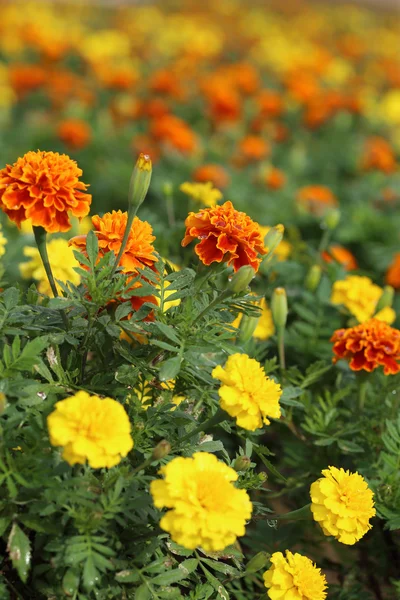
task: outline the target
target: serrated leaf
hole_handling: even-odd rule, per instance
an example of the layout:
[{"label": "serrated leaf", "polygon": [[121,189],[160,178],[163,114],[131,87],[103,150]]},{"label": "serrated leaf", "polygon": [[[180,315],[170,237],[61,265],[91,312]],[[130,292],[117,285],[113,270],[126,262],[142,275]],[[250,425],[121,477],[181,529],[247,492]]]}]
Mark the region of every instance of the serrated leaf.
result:
[{"label": "serrated leaf", "polygon": [[29,539],[16,523],[12,527],[8,540],[7,549],[14,568],[16,569],[20,578],[23,583],[26,583],[31,563],[31,547]]}]

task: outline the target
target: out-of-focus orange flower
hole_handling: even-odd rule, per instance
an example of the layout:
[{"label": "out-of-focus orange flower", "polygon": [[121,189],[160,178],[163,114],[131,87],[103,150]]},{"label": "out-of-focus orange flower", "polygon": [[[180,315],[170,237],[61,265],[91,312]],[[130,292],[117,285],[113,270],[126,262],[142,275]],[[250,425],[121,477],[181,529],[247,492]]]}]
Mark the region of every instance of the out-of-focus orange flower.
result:
[{"label": "out-of-focus orange flower", "polygon": [[103,63],[95,67],[95,71],[101,83],[105,88],[117,90],[130,90],[137,82],[139,77],[138,73],[134,67],[128,63],[119,65]]},{"label": "out-of-focus orange flower", "polygon": [[94,95],[92,91],[88,89],[87,85],[85,80],[74,73],[66,69],[57,69],[59,68],[49,71],[46,83],[46,89],[49,96],[54,105],[58,107],[65,105],[70,98],[75,98],[84,104],[89,106],[94,103]]},{"label": "out-of-focus orange flower", "polygon": [[317,128],[325,123],[333,117],[340,106],[341,100],[335,92],[325,92],[317,95],[310,100],[306,105],[306,109],[304,115],[304,122],[307,127],[312,128]]},{"label": "out-of-focus orange flower", "polygon": [[344,267],[346,271],[350,271],[358,269],[358,265],[356,260],[352,253],[341,245],[331,245],[328,250],[322,253],[322,257],[325,262],[330,263],[334,260],[340,264]]},{"label": "out-of-focus orange flower", "polygon": [[88,123],[80,119],[67,119],[60,123],[58,129],[58,135],[60,138],[69,148],[78,150],[87,146],[91,139],[91,129]]},{"label": "out-of-focus orange flower", "polygon": [[213,77],[202,83],[202,90],[207,101],[211,119],[217,123],[221,123],[237,121],[240,117],[242,112],[242,105],[240,97],[238,93],[229,80],[222,77]]},{"label": "out-of-focus orange flower", "polygon": [[333,351],[335,355],[333,362],[337,361],[344,358],[350,360],[350,368],[355,371],[363,370],[371,372],[380,366],[384,366],[384,375],[397,374],[400,370],[400,331],[391,327],[382,321],[375,319],[372,319],[354,327],[335,331],[331,339],[333,343]]},{"label": "out-of-focus orange flower", "polygon": [[184,98],[184,92],[180,78],[174,72],[169,69],[162,69],[154,72],[150,78],[149,85],[150,91],[154,94],[163,94],[171,97],[177,100]]},{"label": "out-of-focus orange flower", "polygon": [[149,118],[153,118],[154,119],[162,117],[170,113],[168,105],[164,99],[160,98],[151,98],[144,101],[143,102],[140,109],[141,114]]},{"label": "out-of-focus orange flower", "polygon": [[336,197],[330,189],[321,185],[309,185],[299,189],[297,193],[296,199],[299,205],[306,209],[309,212],[317,216],[323,216],[327,210],[335,208],[339,205]]},{"label": "out-of-focus orange flower", "polygon": [[357,60],[363,56],[367,52],[367,48],[364,41],[358,36],[353,33],[347,33],[342,36],[338,41],[337,45],[342,54],[347,58],[354,60]]},{"label": "out-of-focus orange flower", "polygon": [[150,130],[151,135],[157,140],[171,145],[177,150],[183,153],[191,153],[196,149],[197,143],[196,136],[185,121],[173,115],[165,115],[154,120],[151,125]]},{"label": "out-of-focus orange flower", "polygon": [[244,213],[234,209],[232,203],[228,201],[222,205],[204,209],[196,213],[191,212],[185,221],[186,233],[182,243],[184,247],[196,238],[202,240],[195,246],[195,251],[202,262],[206,265],[217,262],[227,261],[236,271],[245,265],[249,265],[257,272],[261,259],[258,254],[263,255],[267,253],[259,225]]},{"label": "out-of-focus orange flower", "polygon": [[207,164],[199,167],[195,170],[192,176],[192,179],[197,182],[205,183],[210,182],[216,187],[222,189],[229,185],[229,176],[226,171],[222,166],[215,164]]},{"label": "out-of-focus orange flower", "polygon": [[393,260],[388,269],[386,275],[386,283],[390,285],[394,288],[399,289],[400,287],[400,253],[396,253],[393,258]]},{"label": "out-of-focus orange flower", "polygon": [[267,186],[271,189],[276,190],[281,189],[285,185],[286,181],[286,176],[283,171],[275,167],[270,167],[265,177],[265,182]]},{"label": "out-of-focus orange flower", "polygon": [[245,163],[249,162],[258,161],[269,156],[271,150],[269,143],[260,136],[252,135],[248,135],[239,142],[239,149],[240,157]]},{"label": "out-of-focus orange flower", "polygon": [[255,93],[259,87],[260,83],[260,79],[258,71],[252,64],[244,62],[239,62],[230,66],[228,73],[228,75],[233,85],[242,93],[246,95],[251,95]]},{"label": "out-of-focus orange flower", "polygon": [[272,133],[271,131],[272,139],[273,141],[279,143],[285,142],[289,137],[290,134],[289,129],[285,124],[278,122],[277,122],[273,124]]},{"label": "out-of-focus orange flower", "polygon": [[[152,228],[148,222],[142,221],[137,217],[135,217],[132,224],[125,250],[118,265],[123,267],[127,272],[134,273],[140,268],[148,267],[153,269],[157,259],[154,248],[152,244],[155,238],[152,234]],[[100,258],[107,252],[112,251],[117,256],[121,247],[127,222],[128,213],[120,210],[114,211],[110,213],[105,213],[103,217],[96,215],[92,215],[93,230],[98,240]],[[84,252],[86,247],[86,235],[73,237],[69,243]]]},{"label": "out-of-focus orange flower", "polygon": [[381,137],[377,136],[373,136],[366,141],[361,161],[362,168],[365,170],[372,170],[377,169],[389,174],[396,170],[396,159],[393,150],[388,141]]},{"label": "out-of-focus orange flower", "polygon": [[153,163],[157,162],[160,157],[160,150],[157,143],[148,135],[144,134],[139,134],[132,139],[131,146],[134,156],[137,157],[141,153],[145,154],[150,156]]},{"label": "out-of-focus orange flower", "polygon": [[49,152],[29,152],[19,159],[12,165],[8,165],[0,171],[0,207],[7,214],[9,218],[20,226],[21,222],[30,219],[33,226],[40,226],[50,233],[68,231],[71,227],[68,213],[80,218],[88,214],[92,198],[90,194],[85,193],[88,186],[79,180],[83,170],[77,167],[77,163],[64,154]]},{"label": "out-of-focus orange flower", "polygon": [[260,112],[260,116],[264,118],[276,118],[282,115],[284,108],[284,102],[281,94],[274,90],[269,90],[265,89],[260,92],[256,99]]},{"label": "out-of-focus orange flower", "polygon": [[23,96],[32,91],[39,89],[45,84],[47,77],[46,71],[42,66],[31,64],[15,64],[10,66],[9,73],[10,84],[18,96]]},{"label": "out-of-focus orange flower", "polygon": [[307,71],[296,68],[288,73],[285,82],[287,88],[292,97],[301,104],[306,103],[317,97],[320,90],[320,87],[316,77]]}]

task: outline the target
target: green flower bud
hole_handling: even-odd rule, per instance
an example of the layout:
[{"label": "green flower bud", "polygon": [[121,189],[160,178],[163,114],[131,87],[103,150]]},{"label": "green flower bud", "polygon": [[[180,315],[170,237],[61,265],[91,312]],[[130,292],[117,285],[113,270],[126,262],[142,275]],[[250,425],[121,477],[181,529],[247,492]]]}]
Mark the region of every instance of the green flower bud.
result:
[{"label": "green flower bud", "polygon": [[250,468],[251,462],[250,458],[246,456],[238,456],[234,462],[233,467],[237,472],[243,471],[247,471]]},{"label": "green flower bud", "polygon": [[162,189],[165,196],[171,196],[173,192],[173,184],[169,181],[165,181],[163,184],[163,185]]},{"label": "green flower bud", "polygon": [[306,287],[309,291],[314,292],[317,288],[320,282],[321,278],[322,270],[320,266],[318,265],[313,265],[310,269],[306,277],[305,284]]},{"label": "green flower bud", "polygon": [[339,210],[337,209],[333,209],[326,213],[324,217],[323,222],[326,228],[330,230],[335,230],[338,225],[340,220],[341,214]]},{"label": "green flower bud", "polygon": [[142,204],[146,196],[150,184],[152,172],[152,163],[150,158],[148,155],[141,153],[137,161],[132,174],[129,187],[129,193],[128,197],[129,203],[129,207],[133,206],[138,207]]},{"label": "green flower bud", "polygon": [[270,229],[266,235],[264,239],[264,244],[268,250],[268,255],[272,255],[273,253],[281,242],[283,238],[284,232],[284,227],[282,224],[278,224]]},{"label": "green flower bud", "polygon": [[261,551],[256,554],[248,563],[246,569],[246,573],[253,573],[257,572],[265,567],[269,561],[271,555],[265,551]]},{"label": "green flower bud", "polygon": [[376,313],[383,309],[387,307],[391,307],[393,302],[394,296],[394,289],[391,285],[387,285],[383,288],[383,292],[379,300],[375,310]]},{"label": "green flower bud", "polygon": [[240,342],[245,343],[249,341],[252,337],[259,321],[260,317],[258,316],[251,316],[243,315],[240,323],[239,334],[239,338]]},{"label": "green flower bud", "polygon": [[169,454],[171,450],[171,446],[169,442],[166,440],[161,440],[153,450],[152,457],[153,460],[158,460],[163,458]]},{"label": "green flower bud", "polygon": [[231,278],[228,284],[228,290],[234,293],[238,293],[244,291],[248,286],[254,277],[255,275],[255,270],[249,265],[245,265],[240,268]]},{"label": "green flower bud", "polygon": [[276,288],[272,296],[271,303],[271,307],[273,319],[275,325],[277,329],[284,328],[286,324],[288,312],[288,308],[286,292],[284,288]]}]

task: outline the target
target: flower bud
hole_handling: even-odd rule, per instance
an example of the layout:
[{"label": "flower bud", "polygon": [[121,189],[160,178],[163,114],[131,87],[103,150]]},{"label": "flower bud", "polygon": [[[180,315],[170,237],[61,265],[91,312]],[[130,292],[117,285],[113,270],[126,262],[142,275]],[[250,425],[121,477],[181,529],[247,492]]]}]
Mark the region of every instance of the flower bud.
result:
[{"label": "flower bud", "polygon": [[228,284],[228,290],[234,293],[238,293],[244,291],[248,286],[254,277],[255,275],[255,270],[249,265],[244,265],[232,276]]},{"label": "flower bud", "polygon": [[338,225],[340,220],[341,214],[339,210],[338,209],[334,209],[327,212],[324,217],[323,222],[326,228],[330,230],[334,230]]},{"label": "flower bud", "polygon": [[169,181],[165,181],[163,184],[162,189],[165,196],[171,196],[173,192],[173,186],[171,182]]},{"label": "flower bud", "polygon": [[313,265],[310,269],[306,277],[305,284],[306,287],[309,291],[314,292],[317,288],[320,282],[321,278],[322,270],[320,266],[318,265]]},{"label": "flower bud", "polygon": [[393,302],[394,296],[394,289],[391,285],[387,285],[383,288],[383,292],[378,302],[376,307],[375,312],[376,313],[383,309],[387,307],[391,307]]},{"label": "flower bud", "polygon": [[129,187],[129,193],[128,197],[129,203],[129,207],[133,206],[138,207],[142,204],[146,196],[150,184],[152,172],[152,163],[150,158],[148,155],[141,153],[137,161],[132,174]]},{"label": "flower bud", "polygon": [[254,573],[264,568],[267,564],[270,559],[270,554],[264,551],[260,551],[250,560],[245,569],[246,573]]},{"label": "flower bud", "polygon": [[286,292],[284,288],[276,288],[272,296],[271,303],[271,307],[273,319],[275,325],[277,329],[284,328],[286,324],[288,312],[288,308]]},{"label": "flower bud", "polygon": [[153,460],[158,460],[163,458],[169,454],[171,450],[171,446],[169,442],[168,441],[164,439],[164,440],[160,441],[157,445],[153,450],[152,457]]},{"label": "flower bud", "polygon": [[245,343],[249,341],[252,337],[259,321],[260,316],[253,316],[243,315],[240,323],[239,334],[239,338],[240,342]]},{"label": "flower bud", "polygon": [[234,462],[233,467],[237,472],[243,471],[247,471],[250,468],[251,462],[250,458],[246,456],[238,456]]},{"label": "flower bud", "polygon": [[281,242],[283,238],[284,232],[284,226],[281,224],[279,224],[270,228],[264,239],[264,244],[268,249],[268,255],[272,255],[273,253]]}]

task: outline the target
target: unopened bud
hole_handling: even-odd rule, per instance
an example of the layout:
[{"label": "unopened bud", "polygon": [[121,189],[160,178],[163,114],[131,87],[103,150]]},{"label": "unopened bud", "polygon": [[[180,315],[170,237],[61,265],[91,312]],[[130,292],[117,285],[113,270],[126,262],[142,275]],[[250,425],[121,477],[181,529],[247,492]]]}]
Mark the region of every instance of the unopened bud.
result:
[{"label": "unopened bud", "polygon": [[317,288],[320,282],[321,278],[322,270],[320,266],[318,265],[313,265],[310,269],[306,277],[306,279],[305,283],[306,287],[309,291],[314,292]]},{"label": "unopened bud", "polygon": [[271,307],[273,319],[275,325],[277,329],[284,328],[286,324],[288,312],[288,308],[286,292],[284,288],[276,288],[272,296],[271,303]]},{"label": "unopened bud", "polygon": [[0,392],[0,415],[4,414],[5,411],[7,407],[7,399],[6,395],[2,392]]},{"label": "unopened bud", "polygon": [[383,288],[383,292],[377,304],[375,312],[378,312],[383,309],[387,307],[391,307],[393,302],[394,296],[394,289],[391,285],[387,285]]},{"label": "unopened bud", "polygon": [[268,476],[266,472],[263,471],[259,473],[257,477],[260,482],[265,482],[268,478]]},{"label": "unopened bud", "polygon": [[279,224],[270,228],[264,239],[264,244],[268,249],[268,255],[272,255],[278,246],[281,242],[283,238],[284,232],[284,226],[281,224]]},{"label": "unopened bud", "polygon": [[150,184],[152,172],[152,163],[150,158],[148,155],[141,153],[137,161],[132,174],[129,187],[129,207],[133,206],[138,207],[142,204],[146,196]]},{"label": "unopened bud", "polygon": [[169,181],[165,181],[162,188],[165,196],[171,196],[173,192],[173,186],[171,182]]},{"label": "unopened bud", "polygon": [[255,270],[249,265],[244,265],[232,276],[228,284],[228,290],[234,293],[238,293],[244,291],[248,286],[254,277],[255,275]]},{"label": "unopened bud", "polygon": [[330,230],[334,230],[338,225],[340,220],[341,214],[339,210],[337,209],[333,209],[326,213],[324,217],[323,222],[326,228]]},{"label": "unopened bud", "polygon": [[163,458],[169,454],[171,450],[171,446],[169,442],[166,440],[161,440],[153,450],[152,457],[153,460],[159,460]]},{"label": "unopened bud", "polygon": [[257,572],[265,567],[269,561],[271,555],[265,551],[261,551],[254,556],[249,562],[246,567],[246,573],[253,573]]},{"label": "unopened bud", "polygon": [[233,466],[235,470],[235,471],[239,472],[242,471],[246,471],[250,468],[251,462],[250,458],[246,456],[240,456],[236,458],[236,459]]},{"label": "unopened bud", "polygon": [[260,316],[253,316],[243,315],[240,323],[239,334],[239,338],[240,342],[245,343],[249,341],[252,337],[257,326],[260,318]]}]

